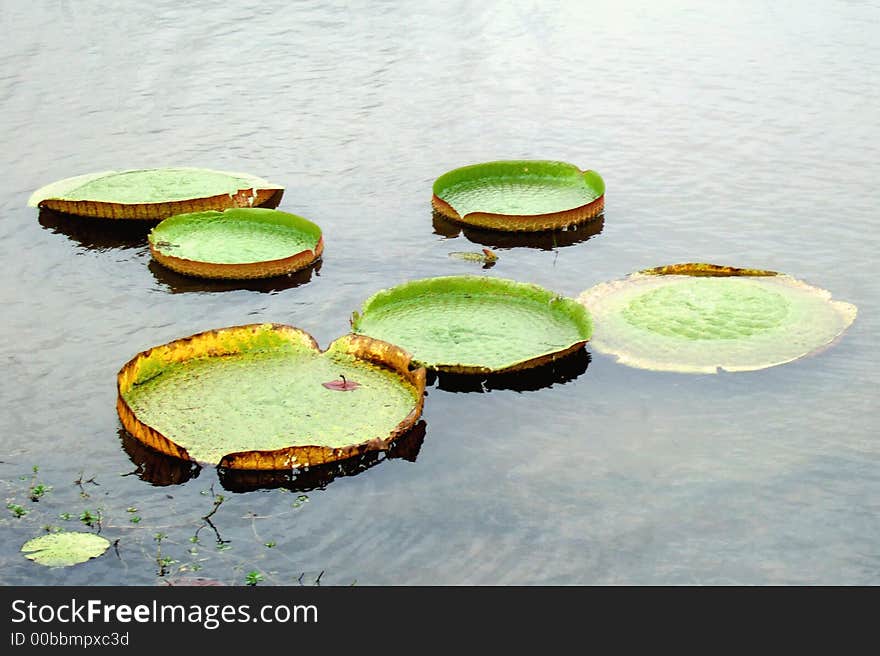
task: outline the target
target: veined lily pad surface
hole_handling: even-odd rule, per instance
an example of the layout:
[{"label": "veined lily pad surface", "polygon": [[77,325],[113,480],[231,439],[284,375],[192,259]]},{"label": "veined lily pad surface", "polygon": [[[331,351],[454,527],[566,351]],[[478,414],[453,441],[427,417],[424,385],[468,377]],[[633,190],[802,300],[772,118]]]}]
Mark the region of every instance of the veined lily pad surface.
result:
[{"label": "veined lily pad surface", "polygon": [[39,564],[52,567],[67,566],[74,565],[102,555],[111,544],[108,540],[94,533],[74,532],[61,532],[44,535],[27,541],[21,548],[21,552],[29,559]]},{"label": "veined lily pad surface", "polygon": [[[322,353],[311,336],[294,327],[275,324],[253,324],[205,332],[150,349],[134,357],[119,371],[117,411],[128,433],[160,452],[184,459],[233,469],[272,470],[294,469],[355,456],[372,450],[384,450],[416,423],[422,411],[426,370],[411,366],[411,356],[395,346],[366,337],[350,335],[337,339]],[[323,384],[341,378],[358,383],[357,388],[339,392]]]},{"label": "veined lily pad surface", "polygon": [[245,279],[270,277],[294,272],[313,264],[323,252],[323,238],[319,226],[299,216],[271,209],[257,208],[237,208],[221,211],[209,211],[175,215],[164,220],[151,231],[149,239],[151,253],[158,262],[180,273],[207,278]]},{"label": "veined lily pad surface", "polygon": [[35,207],[44,207],[61,212],[83,216],[114,219],[160,220],[176,214],[209,210],[221,210],[233,207],[257,207],[278,202],[283,192],[283,187],[246,173],[235,173],[198,168],[170,168],[99,172],[64,179],[45,186],[35,191],[30,198],[28,204]]},{"label": "veined lily pad surface", "polygon": [[596,171],[582,171],[576,166],[565,162],[542,160],[509,160],[476,164],[455,169],[440,176],[433,185],[432,205],[437,212],[451,219],[468,225],[500,231],[539,231],[559,229],[585,222],[598,216],[604,208],[605,183]]},{"label": "veined lily pad surface", "polygon": [[595,320],[596,328],[591,344],[595,350],[616,356],[620,363],[639,368],[692,373],[757,370],[789,362],[823,349],[845,331],[855,319],[857,308],[849,303],[832,300],[829,292],[809,285],[790,276],[770,271],[742,269],[699,263],[688,263],[661,267],[632,274],[626,279],[599,284],[585,291],[578,300],[587,307]]},{"label": "veined lily pad surface", "polygon": [[509,280],[477,276],[449,276],[416,280],[375,294],[365,302],[361,312],[352,316],[352,331],[396,344],[412,353],[415,361],[430,369],[450,373],[482,374],[512,371],[534,367],[580,349],[591,336],[590,315],[576,302],[538,286]]}]

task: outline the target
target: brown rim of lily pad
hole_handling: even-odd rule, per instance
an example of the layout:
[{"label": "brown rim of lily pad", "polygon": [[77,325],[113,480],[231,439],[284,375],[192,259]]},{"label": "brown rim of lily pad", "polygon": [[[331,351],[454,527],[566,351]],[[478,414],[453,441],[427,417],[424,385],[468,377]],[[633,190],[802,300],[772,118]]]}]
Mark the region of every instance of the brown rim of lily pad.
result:
[{"label": "brown rim of lily pad", "polygon": [[[255,470],[282,470],[305,467],[351,458],[371,451],[386,450],[416,424],[423,410],[426,369],[413,365],[410,354],[397,346],[364,336],[350,334],[339,338],[322,351],[315,340],[305,332],[291,325],[274,324],[251,324],[206,331],[151,348],[136,355],[122,367],[117,376],[117,411],[124,428],[135,438],[159,452],[192,462],[201,462],[163,433],[141,420],[124,397],[134,386],[159,376],[166,367],[202,358],[221,358],[247,353],[255,353],[286,345],[321,356],[331,353],[340,353],[385,370],[403,380],[412,392],[412,408],[392,429],[383,434],[369,436],[355,443],[338,446],[307,444],[271,449],[254,449],[225,453],[215,464],[221,468]],[[342,396],[342,392],[327,392]]]},{"label": "brown rim of lily pad", "polygon": [[[164,220],[152,229],[148,236],[150,252],[154,259],[168,268],[184,275],[212,279],[242,280],[266,278],[294,273],[312,265],[321,257],[324,249],[323,233],[318,225],[298,215],[266,208],[233,208],[222,211],[209,211],[175,215]],[[237,238],[249,239],[250,248],[245,255]]]},{"label": "brown rim of lily pad", "polygon": [[150,252],[154,259],[164,266],[182,275],[217,280],[252,280],[275,277],[298,272],[314,264],[322,256],[324,245],[322,237],[313,249],[301,252],[286,258],[254,263],[241,263],[237,264],[205,262],[161,254],[151,243]]},{"label": "brown rim of lily pad", "polygon": [[[178,214],[242,207],[274,207],[278,205],[284,192],[283,187],[249,174],[185,167],[178,168],[107,171],[71,177],[45,185],[31,195],[28,205],[77,216],[119,220],[160,220]],[[137,178],[150,175],[166,177],[172,175],[190,176],[198,182],[198,176],[210,176],[212,183],[186,197],[176,197],[173,181],[162,179],[150,186]],[[119,187],[125,195],[114,198],[114,192],[103,189],[95,191],[91,186],[122,176],[133,177],[131,188]],[[160,196],[163,192],[171,194],[167,199]]]},{"label": "brown rim of lily pad", "polygon": [[[562,229],[588,222],[603,213],[605,185],[600,175],[594,170],[582,170],[570,163],[547,160],[503,160],[466,166],[450,171],[437,178],[433,186],[432,207],[439,214],[461,224],[495,231],[518,232],[538,232]],[[511,180],[533,188],[546,184],[547,194],[530,192],[522,195],[512,203],[505,202],[505,196],[517,196],[516,185],[511,185]],[[460,204],[457,200],[456,190],[464,190],[468,198]],[[479,190],[482,185],[487,191],[484,202],[479,199]]]}]

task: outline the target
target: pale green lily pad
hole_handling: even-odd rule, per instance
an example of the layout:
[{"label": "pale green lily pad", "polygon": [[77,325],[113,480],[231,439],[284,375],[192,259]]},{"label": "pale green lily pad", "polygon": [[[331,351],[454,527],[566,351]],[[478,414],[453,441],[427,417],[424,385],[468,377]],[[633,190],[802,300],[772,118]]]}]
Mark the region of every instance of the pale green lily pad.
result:
[{"label": "pale green lily pad", "polygon": [[110,542],[106,539],[93,533],[77,532],[59,532],[45,535],[29,540],[21,547],[21,551],[28,559],[45,566],[54,567],[69,566],[84,562],[101,555],[109,548]]},{"label": "pale green lily pad", "polygon": [[843,333],[855,319],[857,308],[849,303],[832,300],[829,292],[809,285],[790,276],[768,271],[745,270],[701,264],[684,264],[658,268],[633,274],[626,279],[599,284],[585,291],[578,300],[590,310],[596,325],[591,344],[594,350],[614,356],[623,364],[646,369],[692,373],[757,370],[789,362],[821,350]]},{"label": "pale green lily pad", "polygon": [[477,276],[450,276],[417,280],[379,292],[366,301],[360,313],[355,313],[352,320],[352,331],[396,344],[411,353],[415,361],[430,369],[452,373],[496,373],[534,367],[577,350],[591,337],[591,322],[588,313],[574,301],[535,285],[502,279]]},{"label": "pale green lily pad", "polygon": [[35,207],[46,207],[62,212],[103,218],[124,219],[159,219],[186,211],[221,210],[231,207],[245,207],[260,206],[273,199],[279,200],[284,187],[249,174],[190,167],[164,168],[98,172],[68,178],[51,183],[36,190],[29,199],[28,205]]}]

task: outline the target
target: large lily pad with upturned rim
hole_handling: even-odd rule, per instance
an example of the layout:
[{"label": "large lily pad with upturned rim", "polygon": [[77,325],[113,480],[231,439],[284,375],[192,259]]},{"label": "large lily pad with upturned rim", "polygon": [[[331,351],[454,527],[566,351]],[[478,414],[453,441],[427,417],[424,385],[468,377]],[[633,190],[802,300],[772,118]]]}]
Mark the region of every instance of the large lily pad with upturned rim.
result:
[{"label": "large lily pad with upturned rim", "polygon": [[823,349],[841,335],[855,319],[858,310],[852,304],[831,299],[830,293],[787,275],[765,270],[743,269],[703,263],[683,263],[640,271],[622,280],[601,283],[583,292],[578,300],[589,309],[596,326],[591,343],[594,350],[615,356],[622,364],[645,369],[691,373],[712,373],[756,370],[790,362]]},{"label": "large lily pad with upturned rim", "polygon": [[152,229],[149,235],[150,253],[158,262],[179,273],[205,278],[240,279],[265,278],[294,272],[313,264],[323,253],[323,239],[320,227],[303,217],[273,209],[255,208],[235,208],[222,211],[209,211],[175,215],[164,220]]},{"label": "large lily pad with upturned rim", "polygon": [[412,353],[414,361],[432,370],[451,373],[480,374],[515,371],[534,367],[577,351],[590,337],[592,327],[589,314],[573,300],[536,285],[504,279],[475,276],[449,276],[415,280],[374,294],[352,318],[353,332],[394,343]]},{"label": "large lily pad with upturned rim", "polygon": [[261,178],[244,173],[235,173],[202,168],[180,167],[98,172],[63,179],[44,186],[34,192],[27,203],[31,206],[45,208],[73,215],[113,219],[160,220],[176,214],[212,210],[221,210],[233,207],[257,207],[267,205],[277,205],[283,193],[283,187]]},{"label": "large lily pad with upturned rim", "polygon": [[[411,365],[411,356],[396,346],[366,337],[349,334],[336,340],[323,353],[310,335],[292,326],[276,324],[253,324],[208,331],[158,346],[137,355],[120,369],[117,379],[117,411],[125,429],[136,438],[160,452],[188,460],[234,469],[283,470],[339,460],[374,450],[384,450],[418,420],[423,406],[425,369]],[[344,376],[347,381],[359,383],[356,389],[337,391],[323,385]]]},{"label": "large lily pad with upturned rim", "polygon": [[68,566],[77,564],[102,555],[111,544],[108,540],[94,533],[76,532],[65,532],[51,533],[27,541],[20,549],[25,557],[39,564],[52,567]]},{"label": "large lily pad with upturned rim", "polygon": [[604,209],[605,184],[600,175],[592,170],[582,170],[570,163],[547,160],[505,160],[469,165],[452,170],[437,178],[433,186],[432,205],[437,212],[453,220],[467,225],[499,231],[537,231],[554,230],[583,223],[597,217]]}]

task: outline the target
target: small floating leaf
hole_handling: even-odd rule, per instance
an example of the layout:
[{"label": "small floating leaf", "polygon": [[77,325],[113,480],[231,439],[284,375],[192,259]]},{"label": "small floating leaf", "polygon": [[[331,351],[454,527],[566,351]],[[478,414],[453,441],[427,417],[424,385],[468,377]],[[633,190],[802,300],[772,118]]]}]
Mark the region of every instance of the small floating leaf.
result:
[{"label": "small floating leaf", "polygon": [[348,391],[356,389],[360,387],[360,383],[352,380],[347,380],[344,375],[340,375],[340,380],[335,380],[322,383],[325,388],[337,391]]},{"label": "small floating leaf", "polygon": [[74,565],[102,555],[111,544],[108,540],[94,533],[76,532],[59,532],[37,537],[26,542],[21,548],[21,552],[29,559],[41,565],[53,567]]},{"label": "small floating leaf", "polygon": [[591,343],[595,350],[617,356],[620,363],[639,368],[695,373],[714,373],[719,370],[742,371],[761,369],[789,362],[820,350],[844,332],[855,319],[857,312],[855,305],[831,299],[830,293],[783,274],[765,270],[743,269],[700,263],[686,263],[645,270],[621,280],[599,284],[585,291],[578,300],[588,308],[596,321],[596,330]]},{"label": "small floating leaf", "polygon": [[448,172],[437,178],[433,186],[432,204],[435,210],[446,217],[471,226],[504,231],[538,231],[558,229],[585,222],[598,216],[604,208],[605,181],[594,171],[582,171],[577,166],[564,162],[544,160],[511,160],[490,162],[461,167]]},{"label": "small floating leaf", "polygon": [[499,258],[491,249],[484,248],[481,253],[473,252],[450,252],[449,256],[453,258],[484,263],[494,263]]},{"label": "small floating leaf", "polygon": [[494,373],[531,368],[578,350],[591,336],[591,321],[588,313],[572,299],[563,298],[539,286],[504,279],[476,276],[449,276],[418,280],[378,292],[367,300],[352,326],[353,331],[396,344],[413,354],[413,360],[428,368],[449,373]]},{"label": "small floating leaf", "polygon": [[65,213],[102,218],[155,220],[182,213],[209,210],[221,210],[233,207],[257,207],[271,203],[277,205],[284,188],[252,175],[198,168],[180,167],[173,168],[112,171],[88,174],[56,181],[35,191],[27,202],[30,206],[47,208]]}]

